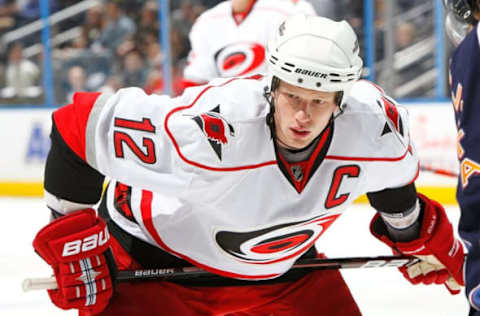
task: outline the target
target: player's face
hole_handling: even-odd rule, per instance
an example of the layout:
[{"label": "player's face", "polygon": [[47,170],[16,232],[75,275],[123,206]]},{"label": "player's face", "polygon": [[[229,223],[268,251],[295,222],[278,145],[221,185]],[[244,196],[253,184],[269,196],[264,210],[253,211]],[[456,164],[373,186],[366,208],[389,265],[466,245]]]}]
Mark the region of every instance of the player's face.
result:
[{"label": "player's face", "polygon": [[300,149],[305,147],[311,143],[322,131],[328,123],[333,114],[337,108],[335,101],[335,92],[324,92],[302,88],[287,83],[282,81],[277,89],[273,94],[275,105],[275,124],[277,137],[279,141],[279,145],[296,149]]}]

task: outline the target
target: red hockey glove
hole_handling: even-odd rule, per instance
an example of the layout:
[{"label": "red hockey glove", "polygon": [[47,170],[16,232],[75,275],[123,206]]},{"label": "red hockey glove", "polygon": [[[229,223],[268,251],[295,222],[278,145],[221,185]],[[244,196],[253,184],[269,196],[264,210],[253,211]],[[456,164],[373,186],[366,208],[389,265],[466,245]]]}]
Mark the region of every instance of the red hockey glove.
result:
[{"label": "red hockey glove", "polygon": [[453,236],[453,228],[447,217],[444,209],[440,204],[418,193],[420,202],[423,206],[423,216],[422,225],[419,238],[409,242],[396,242],[391,240],[384,223],[379,214],[376,214],[371,223],[370,228],[373,235],[380,240],[392,248],[394,254],[414,255],[422,260],[408,267],[400,267],[399,269],[402,273],[411,283],[416,284],[420,283],[427,284],[435,283],[440,284],[444,283],[451,294],[459,294],[462,285],[464,285],[463,274],[464,253],[462,244]]},{"label": "red hockey glove", "polygon": [[58,289],[47,291],[53,303],[60,308],[65,309],[74,308],[95,313],[102,311],[107,305],[113,293],[111,271],[115,271],[115,266],[109,248],[110,243],[108,230],[104,221],[97,217],[94,209],[84,209],[56,219],[38,233],[33,242],[34,250],[53,268],[57,283]]}]

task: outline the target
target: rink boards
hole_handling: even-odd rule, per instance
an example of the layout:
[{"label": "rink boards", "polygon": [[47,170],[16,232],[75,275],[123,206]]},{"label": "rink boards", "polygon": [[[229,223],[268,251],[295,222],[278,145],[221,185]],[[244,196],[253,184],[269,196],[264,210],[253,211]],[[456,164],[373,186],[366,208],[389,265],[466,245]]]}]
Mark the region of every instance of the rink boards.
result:
[{"label": "rink boards", "polygon": [[[49,135],[50,131],[52,109],[21,108],[23,109],[0,109],[0,143],[3,149],[0,155],[0,196],[41,196],[43,191],[42,185],[44,164],[50,145]],[[454,121],[453,108],[449,102],[443,103],[413,103],[405,104],[410,114],[410,126],[412,137],[420,157],[421,165],[457,172],[458,166],[456,156],[456,131]],[[427,172],[421,172],[417,184],[419,191],[423,192],[443,203],[455,204],[455,192],[456,178],[438,175]],[[363,202],[367,200],[363,197],[357,201]]]}]

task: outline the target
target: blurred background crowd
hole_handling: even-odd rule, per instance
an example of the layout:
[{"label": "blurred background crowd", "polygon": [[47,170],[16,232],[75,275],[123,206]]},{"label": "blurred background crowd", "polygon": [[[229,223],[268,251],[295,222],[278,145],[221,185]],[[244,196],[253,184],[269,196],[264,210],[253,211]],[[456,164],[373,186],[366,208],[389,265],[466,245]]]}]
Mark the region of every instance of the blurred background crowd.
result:
[{"label": "blurred background crowd", "polygon": [[[73,91],[114,91],[125,86],[137,86],[145,89],[147,93],[161,93],[163,89],[162,62],[163,58],[159,35],[160,27],[157,0],[123,0],[101,1],[50,0],[50,14],[59,20],[51,25],[51,48],[55,104],[59,105],[70,101]],[[389,94],[398,98],[434,97],[435,62],[434,16],[434,0],[395,0],[393,9],[385,10],[385,0],[375,0],[375,65],[374,69],[376,82],[390,89]],[[6,106],[18,104],[43,104],[44,95],[42,77],[41,13],[38,0],[0,0],[0,104]],[[220,2],[220,0],[170,0],[170,42],[173,95],[181,94],[184,88],[182,74],[190,48],[188,35],[193,24],[200,14]],[[340,20],[348,20],[355,29],[360,40],[361,54],[365,54],[364,29],[364,0],[310,0],[318,15]],[[393,31],[393,37],[387,35]]]}]

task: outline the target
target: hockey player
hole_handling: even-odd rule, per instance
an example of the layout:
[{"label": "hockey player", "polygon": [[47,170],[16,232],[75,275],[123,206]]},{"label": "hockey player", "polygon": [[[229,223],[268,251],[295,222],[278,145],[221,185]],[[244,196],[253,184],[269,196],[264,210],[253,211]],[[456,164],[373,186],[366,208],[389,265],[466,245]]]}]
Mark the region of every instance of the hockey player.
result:
[{"label": "hockey player", "polygon": [[452,99],[455,112],[455,117],[458,134],[457,152],[460,165],[460,174],[457,189],[457,200],[460,206],[461,214],[459,225],[459,234],[464,241],[468,249],[465,271],[466,292],[471,308],[469,315],[480,315],[480,219],[479,215],[480,205],[480,149],[479,145],[480,135],[480,128],[477,123],[480,116],[480,94],[479,85],[480,63],[480,28],[477,22],[480,18],[480,1],[476,0],[450,1],[445,0],[446,6],[449,12],[446,23],[447,30],[456,44],[460,43],[451,57],[450,72],[450,80]]},{"label": "hockey player", "polygon": [[[180,97],[148,95],[138,88],[123,89],[113,95],[78,93],[71,104],[53,113],[52,144],[45,171],[45,199],[55,219],[36,235],[33,247],[53,268],[59,289],[48,291],[52,302],[63,309],[74,308],[86,315],[361,315],[357,306],[339,271],[317,271],[291,277],[285,274],[300,256],[317,256],[314,245],[324,232],[360,194],[367,193],[370,203],[379,212],[372,220],[370,228],[374,236],[392,248],[392,252],[420,256],[421,262],[400,270],[411,283],[444,284],[451,293],[458,293],[462,284],[463,250],[441,205],[416,192],[414,181],[418,173],[418,160],[410,138],[407,112],[369,81],[358,81],[362,67],[356,34],[346,21],[336,22],[321,17],[297,15],[280,24],[267,48],[268,76],[214,80],[209,85],[190,88]],[[178,284],[164,281],[137,283],[115,283],[115,269],[163,268],[194,265],[227,278],[220,284]],[[111,179],[98,210],[98,216],[91,207],[100,199],[104,175]]]},{"label": "hockey player", "polygon": [[265,56],[265,48],[268,36],[272,34],[280,22],[290,15],[297,13],[303,13],[307,15],[315,15],[315,11],[310,3],[304,0],[230,0],[222,2],[200,15],[193,26],[189,34],[191,49],[186,66],[184,70],[184,85],[187,87],[206,83],[217,77],[229,77],[249,75],[264,73],[266,69]]}]

